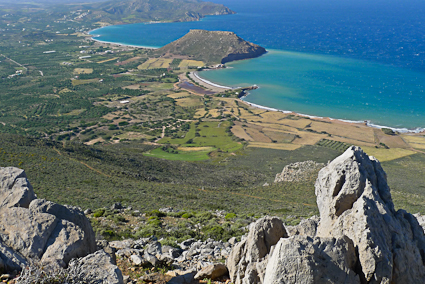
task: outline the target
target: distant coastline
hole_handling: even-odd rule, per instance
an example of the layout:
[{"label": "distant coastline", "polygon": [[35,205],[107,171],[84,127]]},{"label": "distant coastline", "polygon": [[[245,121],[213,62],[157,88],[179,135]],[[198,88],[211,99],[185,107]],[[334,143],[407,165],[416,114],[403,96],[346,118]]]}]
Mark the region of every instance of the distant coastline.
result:
[{"label": "distant coastline", "polygon": [[[244,97],[239,100],[248,105],[261,109],[272,111],[277,111],[304,117],[308,117],[313,119],[317,119],[331,121],[339,121],[344,123],[357,124],[361,124],[370,127],[379,129],[383,128],[387,128],[400,133],[421,133],[425,131],[425,128],[418,127],[411,129],[404,127],[395,127],[387,126],[380,124],[373,123],[368,120],[351,120],[336,118],[322,116],[318,116],[301,113],[298,113],[293,111],[274,108],[258,104],[252,103],[247,100],[249,93]],[[153,49],[157,49],[161,47],[157,47],[138,45],[133,45],[124,43],[104,41],[97,39],[100,35],[92,34],[100,28],[89,31],[87,34],[91,36],[91,40],[103,43],[119,46],[124,46],[136,48]],[[212,86],[216,88],[233,89],[233,87],[225,86],[212,82],[211,81],[201,77],[200,75],[197,75],[198,79],[203,82],[208,89],[208,85]]]}]

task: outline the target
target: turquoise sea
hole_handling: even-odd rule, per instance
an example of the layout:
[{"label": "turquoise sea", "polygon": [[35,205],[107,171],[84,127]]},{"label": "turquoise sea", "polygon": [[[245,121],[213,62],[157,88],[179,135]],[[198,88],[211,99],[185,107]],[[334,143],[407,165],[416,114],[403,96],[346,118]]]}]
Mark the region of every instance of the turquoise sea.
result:
[{"label": "turquoise sea", "polygon": [[259,89],[251,92],[244,100],[263,106],[310,115],[354,121],[369,120],[371,125],[386,126],[399,129],[418,131],[425,126],[425,27],[424,23],[425,2],[414,0],[371,1],[335,0],[322,1],[316,0],[264,0],[260,3],[254,0],[218,0],[238,13],[234,15],[208,17],[199,22],[179,23],[139,24],[106,27],[91,32],[97,40],[138,46],[159,47],[181,37],[191,29],[222,30],[233,31],[243,38],[266,47],[269,52],[259,58],[229,63],[227,69],[201,72],[201,77],[221,85],[238,86],[259,85]]}]

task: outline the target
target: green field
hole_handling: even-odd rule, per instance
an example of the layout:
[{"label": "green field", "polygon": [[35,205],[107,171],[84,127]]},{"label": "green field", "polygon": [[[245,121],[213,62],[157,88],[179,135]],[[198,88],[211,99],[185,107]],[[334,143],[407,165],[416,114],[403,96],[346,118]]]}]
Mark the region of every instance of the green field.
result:
[{"label": "green field", "polygon": [[199,151],[182,151],[176,150],[176,152],[172,153],[165,151],[161,147],[146,153],[145,152],[145,156],[153,157],[158,158],[170,160],[187,161],[198,161],[207,160],[210,158],[208,154],[216,148],[210,148],[210,149]]},{"label": "green field", "polygon": [[190,129],[187,133],[184,138],[175,138],[167,137],[160,140],[159,139],[159,143],[164,144],[175,144],[187,146],[200,147],[213,147],[218,149],[224,152],[233,152],[239,150],[243,148],[243,144],[239,142],[234,141],[232,134],[229,130],[232,124],[228,121],[215,121],[213,122],[209,122],[191,123]]}]

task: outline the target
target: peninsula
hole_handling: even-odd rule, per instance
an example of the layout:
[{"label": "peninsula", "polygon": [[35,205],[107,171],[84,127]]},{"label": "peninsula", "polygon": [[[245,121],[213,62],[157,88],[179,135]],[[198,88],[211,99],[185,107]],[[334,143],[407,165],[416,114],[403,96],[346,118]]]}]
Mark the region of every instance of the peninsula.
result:
[{"label": "peninsula", "polygon": [[231,61],[254,58],[262,55],[266,53],[266,49],[258,45],[245,41],[233,32],[223,31],[190,30],[190,32],[181,38],[161,48],[157,51],[161,56],[182,55],[190,57],[191,59],[203,61],[207,64],[223,64]]}]

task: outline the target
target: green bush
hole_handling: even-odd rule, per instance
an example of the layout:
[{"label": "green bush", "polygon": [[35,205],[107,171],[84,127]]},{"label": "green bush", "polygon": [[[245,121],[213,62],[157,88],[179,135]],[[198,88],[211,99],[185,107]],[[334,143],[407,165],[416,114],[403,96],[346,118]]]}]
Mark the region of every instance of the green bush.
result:
[{"label": "green bush", "polygon": [[236,214],[234,213],[228,213],[227,215],[226,213],[225,219],[226,221],[229,220],[236,218]]},{"label": "green bush", "polygon": [[97,217],[95,218],[102,217],[105,213],[105,209],[101,208],[103,209],[98,209],[94,212],[93,217]]}]

